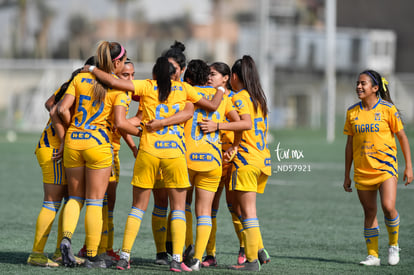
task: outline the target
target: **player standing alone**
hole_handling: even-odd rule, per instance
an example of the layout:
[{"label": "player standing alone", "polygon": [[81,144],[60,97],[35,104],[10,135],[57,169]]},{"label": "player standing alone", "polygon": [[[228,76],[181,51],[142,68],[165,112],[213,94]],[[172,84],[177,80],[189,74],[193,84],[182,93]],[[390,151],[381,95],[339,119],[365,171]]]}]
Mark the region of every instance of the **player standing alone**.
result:
[{"label": "player standing alone", "polygon": [[346,192],[352,192],[350,174],[352,162],[354,162],[354,179],[359,199],[364,210],[364,235],[368,252],[366,259],[360,262],[361,265],[380,266],[380,260],[378,256],[378,244],[379,228],[377,218],[377,191],[379,191],[385,222],[389,237],[388,263],[393,266],[399,263],[399,252],[398,239],[400,218],[395,206],[398,177],[397,149],[394,134],[396,135],[400,143],[405,159],[404,181],[406,186],[412,181],[413,177],[410,148],[399,113],[391,100],[386,80],[373,70],[366,70],[360,74],[357,82],[356,90],[358,97],[361,101],[348,108],[343,134],[348,135],[345,152],[345,177],[343,186]]}]

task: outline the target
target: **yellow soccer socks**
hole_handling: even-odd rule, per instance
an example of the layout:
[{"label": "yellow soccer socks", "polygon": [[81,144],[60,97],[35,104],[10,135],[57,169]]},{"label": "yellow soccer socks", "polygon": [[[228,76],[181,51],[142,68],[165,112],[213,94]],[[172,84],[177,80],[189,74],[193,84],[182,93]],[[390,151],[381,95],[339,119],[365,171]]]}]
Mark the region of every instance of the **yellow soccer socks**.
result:
[{"label": "yellow soccer socks", "polygon": [[216,217],[217,215],[218,209],[212,209],[211,216],[211,223],[212,225],[210,234],[206,248],[206,254],[211,256],[215,256],[216,252],[216,237],[217,225],[217,221]]},{"label": "yellow soccer socks", "polygon": [[40,212],[37,219],[35,236],[32,251],[38,253],[43,253],[44,248],[48,238],[54,220],[56,216],[56,214],[59,210],[61,203],[60,201],[55,202],[51,201],[44,201]]},{"label": "yellow soccer socks", "polygon": [[103,199],[86,199],[85,227],[86,235],[86,239],[85,237],[86,242],[87,254],[88,257],[95,257],[98,252],[98,247],[100,243],[101,239],[103,223],[102,212],[103,214]]},{"label": "yellow soccer socks", "polygon": [[193,244],[193,224],[192,215],[191,204],[190,204],[186,202],[185,211],[186,226],[186,230],[185,247],[187,247]]},{"label": "yellow soccer socks", "polygon": [[251,219],[246,219],[242,221],[245,240],[245,251],[246,257],[249,262],[253,262],[253,261],[258,259],[258,247],[260,236],[259,238],[260,233],[261,235],[260,230],[258,218],[249,218]]},{"label": "yellow soccer socks", "polygon": [[196,235],[195,250],[194,258],[201,260],[207,245],[210,234],[212,227],[212,221],[211,216],[198,216],[197,219]]},{"label": "yellow soccer socks", "polygon": [[398,212],[396,217],[393,219],[389,219],[385,217],[384,218],[386,227],[388,232],[389,240],[389,245],[392,246],[397,246],[398,244],[399,232],[399,228],[400,218]]},{"label": "yellow soccer socks", "polygon": [[155,244],[156,248],[156,253],[166,252],[167,227],[167,208],[162,207],[155,205],[154,206],[152,214],[152,230]]},{"label": "yellow soccer socks", "polygon": [[172,240],[173,254],[172,256],[174,261],[180,262],[182,261],[181,256],[183,252],[183,248],[185,243],[186,235],[186,211],[176,210],[172,210],[171,213],[171,234]]},{"label": "yellow soccer socks", "polygon": [[142,220],[145,213],[146,212],[138,208],[132,206],[126,222],[122,247],[122,252],[126,253],[130,253],[137,235],[139,231]]},{"label": "yellow soccer socks", "polygon": [[372,255],[378,258],[378,240],[379,232],[379,228],[378,226],[374,228],[364,228],[364,235],[366,243],[368,255]]},{"label": "yellow soccer socks", "polygon": [[108,238],[107,249],[111,249],[113,248],[114,232],[114,226],[113,215],[113,211],[109,211],[108,209]]},{"label": "yellow soccer socks", "polygon": [[64,208],[63,220],[62,224],[63,232],[63,237],[65,237],[69,239],[71,239],[77,225],[81,209],[82,209],[84,201],[84,198],[70,196],[68,201],[65,207]]}]

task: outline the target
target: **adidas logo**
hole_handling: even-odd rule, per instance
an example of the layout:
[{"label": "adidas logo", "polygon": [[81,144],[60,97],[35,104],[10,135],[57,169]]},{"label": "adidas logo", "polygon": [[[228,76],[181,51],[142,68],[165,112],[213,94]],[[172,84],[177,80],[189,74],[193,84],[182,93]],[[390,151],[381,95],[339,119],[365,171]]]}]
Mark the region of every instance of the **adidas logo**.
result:
[{"label": "adidas logo", "polygon": [[166,228],[164,227],[161,228],[156,231],[159,232],[165,232],[166,230]]}]

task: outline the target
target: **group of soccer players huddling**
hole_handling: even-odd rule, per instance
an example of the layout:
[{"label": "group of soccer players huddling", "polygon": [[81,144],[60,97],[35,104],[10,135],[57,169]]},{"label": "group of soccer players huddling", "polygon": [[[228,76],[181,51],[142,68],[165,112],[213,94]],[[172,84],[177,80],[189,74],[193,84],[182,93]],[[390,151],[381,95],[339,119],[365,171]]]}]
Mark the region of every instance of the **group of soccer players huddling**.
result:
[{"label": "group of soccer players huddling", "polygon": [[[270,262],[270,256],[264,247],[256,211],[256,194],[264,192],[267,180],[271,173],[270,152],[267,145],[268,117],[267,101],[262,89],[254,60],[246,55],[236,61],[231,69],[226,63],[216,62],[209,65],[204,61],[195,59],[187,63],[183,44],[177,41],[157,59],[152,71],[152,79],[134,80],[134,65],[127,57],[127,50],[117,42],[101,41],[98,46],[96,54],[87,60],[84,67],[73,72],[72,76],[45,103],[51,116],[36,147],[36,155],[43,174],[44,202],[37,220],[33,249],[27,261],[31,265],[54,267],[61,265],[68,267],[80,265],[90,268],[106,268],[115,267],[120,270],[130,269],[132,247],[138,234],[152,192],[154,199],[152,226],[156,251],[155,263],[169,266],[171,271],[198,271],[202,267],[216,266],[216,219],[221,193],[225,190],[227,203],[239,242],[239,252],[235,264],[229,267],[236,270],[259,271],[263,264]],[[136,158],[131,182],[133,198],[125,226],[121,251],[113,251],[114,231],[113,212],[116,199],[116,187],[119,180],[120,163],[118,154],[121,136]],[[75,256],[72,244],[72,238],[78,222],[81,210],[86,203],[84,245]],[[56,250],[50,260],[44,253],[44,248],[54,220],[61,205]],[[131,99],[140,103],[136,116],[127,118]],[[193,220],[192,205],[194,192],[196,226],[194,242],[192,224]],[[131,136],[140,136],[138,147]]]}]

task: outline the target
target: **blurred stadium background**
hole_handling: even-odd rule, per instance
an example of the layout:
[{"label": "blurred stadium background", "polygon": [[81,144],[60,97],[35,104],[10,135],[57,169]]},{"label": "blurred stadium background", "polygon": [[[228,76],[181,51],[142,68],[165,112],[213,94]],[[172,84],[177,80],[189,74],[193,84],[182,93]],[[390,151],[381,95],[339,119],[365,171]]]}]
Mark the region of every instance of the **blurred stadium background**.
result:
[{"label": "blurred stadium background", "polygon": [[[97,43],[102,40],[119,41],[127,48],[128,55],[135,63],[137,79],[149,78],[155,58],[177,40],[185,43],[188,60],[198,58],[211,62],[224,61],[230,65],[244,54],[252,55],[258,64],[271,109],[271,133],[274,138],[269,140],[272,156],[273,174],[258,204],[263,235],[273,263],[262,268],[263,274],[412,274],[414,263],[414,240],[411,236],[414,220],[411,208],[413,184],[405,188],[400,181],[397,205],[402,217],[401,229],[402,263],[395,267],[382,266],[377,269],[369,269],[356,265],[365,254],[362,231],[363,214],[356,195],[343,193],[343,153],[346,137],[341,135],[346,107],[357,101],[354,84],[358,73],[367,68],[378,70],[389,80],[392,96],[404,119],[409,140],[414,137],[414,93],[414,38],[412,34],[414,2],[409,0],[176,0],[0,0],[0,149],[3,159],[0,166],[1,181],[0,214],[4,221],[0,233],[0,274],[23,274],[48,273],[25,264],[32,244],[36,216],[41,205],[41,174],[33,152],[48,115],[44,107],[45,100],[95,51]],[[130,208],[130,181],[134,160],[126,145],[121,150],[121,177],[115,216],[120,227],[116,232],[115,247],[120,247],[127,212]],[[164,268],[153,265],[149,255],[155,254],[148,214],[139,235],[139,244],[134,246],[134,266],[130,274],[160,274]],[[232,262],[236,254],[235,241],[223,195],[218,217],[223,228],[218,237],[218,249],[221,263],[217,270],[203,270],[204,274],[228,273],[226,266]],[[327,47],[327,4],[335,4],[335,66],[331,72],[335,77],[333,111],[328,110]],[[335,118],[336,141],[329,143],[324,140],[328,118]],[[305,156],[301,159],[278,160],[278,146],[285,152],[300,150]],[[277,167],[287,167],[291,164],[309,167],[307,172],[283,172]],[[83,218],[80,221],[75,247],[81,246],[84,238]],[[53,252],[56,233],[56,223],[45,251]],[[380,247],[385,262],[387,236],[382,232]],[[400,172],[404,169],[403,156],[399,152]],[[67,269],[54,269],[54,274],[67,274]],[[98,270],[88,274],[104,274],[114,272]]]},{"label": "blurred stadium background", "polygon": [[[346,108],[357,100],[354,91],[354,85],[358,72],[368,68],[377,70],[389,79],[391,86],[391,94],[407,125],[414,122],[413,94],[414,82],[414,66],[410,65],[414,58],[412,28],[414,20],[410,12],[414,7],[414,2],[407,0],[349,0],[345,1],[327,0],[179,0],[173,1],[151,0],[82,0],[63,1],[43,0],[0,0],[0,128],[17,131],[41,131],[48,117],[43,103],[70,75],[73,70],[81,66],[84,60],[94,53],[99,40],[120,41],[127,49],[128,55],[136,64],[136,79],[149,78],[154,60],[176,40],[185,43],[188,60],[199,58],[208,62],[223,61],[230,65],[245,53],[254,57],[260,69],[261,78],[271,106],[270,123],[272,128],[308,128],[325,131],[327,119],[334,117],[338,130],[342,127]],[[329,2],[335,2],[335,56],[334,109],[329,108],[326,76],[327,56],[326,7]]]}]

